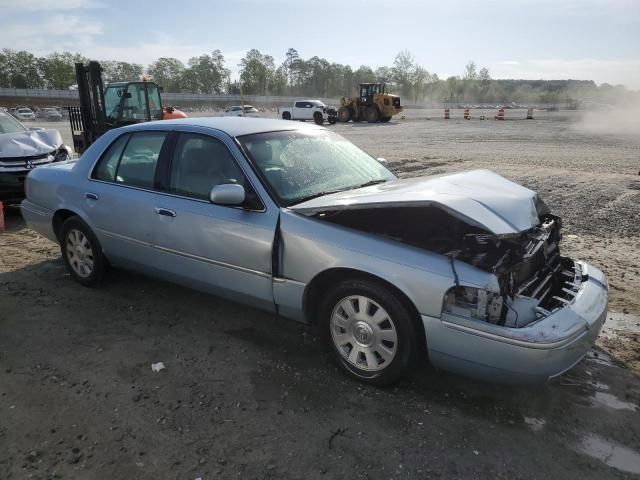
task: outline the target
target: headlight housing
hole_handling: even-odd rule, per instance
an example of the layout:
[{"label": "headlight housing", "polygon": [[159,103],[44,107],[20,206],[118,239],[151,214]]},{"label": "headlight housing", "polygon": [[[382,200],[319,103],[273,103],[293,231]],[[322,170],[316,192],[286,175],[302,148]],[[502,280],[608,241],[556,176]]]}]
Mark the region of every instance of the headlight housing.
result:
[{"label": "headlight housing", "polygon": [[468,317],[493,323],[498,323],[501,319],[503,315],[503,298],[499,294],[487,291],[488,290],[472,287],[458,286],[450,289],[444,297],[443,311],[449,313],[460,316]]}]

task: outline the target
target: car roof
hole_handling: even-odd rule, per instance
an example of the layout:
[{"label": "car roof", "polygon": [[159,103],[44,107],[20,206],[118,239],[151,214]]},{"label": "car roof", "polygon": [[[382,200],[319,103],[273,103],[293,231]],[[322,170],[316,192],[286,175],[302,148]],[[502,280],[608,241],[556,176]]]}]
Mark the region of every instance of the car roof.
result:
[{"label": "car roof", "polygon": [[187,126],[211,128],[227,133],[231,137],[267,132],[293,130],[317,130],[323,128],[312,124],[276,119],[257,118],[247,117],[190,117],[182,119],[165,120],[143,123],[124,128],[135,130],[141,129],[142,130],[151,125],[158,126]]}]

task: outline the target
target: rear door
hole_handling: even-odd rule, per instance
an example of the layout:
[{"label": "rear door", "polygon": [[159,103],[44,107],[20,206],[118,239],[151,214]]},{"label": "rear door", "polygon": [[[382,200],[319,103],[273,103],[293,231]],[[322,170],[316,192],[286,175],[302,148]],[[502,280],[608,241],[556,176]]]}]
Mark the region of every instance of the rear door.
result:
[{"label": "rear door", "polygon": [[112,263],[146,269],[155,264],[153,245],[153,222],[155,218],[156,190],[156,171],[159,159],[168,134],[160,131],[137,131],[133,133],[126,133],[117,138],[104,153],[95,166],[88,184],[89,188],[85,194],[85,212],[95,226],[96,233],[105,252]]},{"label": "rear door", "polygon": [[[217,294],[259,305],[264,308],[273,309],[273,298],[271,281],[272,247],[278,215],[277,209],[267,209],[248,176],[248,166],[235,145],[223,137],[212,134],[182,132],[177,135],[173,151],[168,158],[166,194],[156,197],[155,246],[159,253],[159,263],[178,280]],[[241,206],[227,206],[211,204],[209,194],[214,185],[230,183],[243,185],[249,199]]]}]

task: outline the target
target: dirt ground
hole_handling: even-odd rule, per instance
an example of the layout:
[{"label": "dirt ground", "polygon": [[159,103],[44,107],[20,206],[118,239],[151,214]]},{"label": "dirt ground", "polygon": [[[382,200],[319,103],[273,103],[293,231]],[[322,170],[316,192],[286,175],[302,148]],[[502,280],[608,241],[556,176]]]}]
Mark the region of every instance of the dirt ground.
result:
[{"label": "dirt ground", "polygon": [[[332,363],[311,328],[246,307],[166,283],[120,271],[112,272],[101,289],[84,289],[73,282],[63,267],[57,247],[26,228],[15,208],[7,211],[7,232],[0,235],[0,478],[122,479],[304,478],[581,479],[637,478],[640,473],[640,357],[637,334],[621,332],[613,338],[600,338],[599,345],[575,370],[543,386],[509,387],[475,382],[422,365],[396,388],[371,388],[345,378]],[[564,218],[564,253],[589,261],[605,271],[610,281],[612,313],[640,315],[640,135],[612,134],[584,127],[579,112],[537,113],[535,121],[517,120],[525,112],[508,110],[505,122],[470,120],[443,120],[439,111],[412,111],[386,125],[348,124],[331,127],[374,155],[386,158],[399,176],[425,175],[486,167],[540,192],[555,213]],[[163,361],[167,368],[155,374],[150,364]],[[56,125],[69,142],[66,124]]]}]

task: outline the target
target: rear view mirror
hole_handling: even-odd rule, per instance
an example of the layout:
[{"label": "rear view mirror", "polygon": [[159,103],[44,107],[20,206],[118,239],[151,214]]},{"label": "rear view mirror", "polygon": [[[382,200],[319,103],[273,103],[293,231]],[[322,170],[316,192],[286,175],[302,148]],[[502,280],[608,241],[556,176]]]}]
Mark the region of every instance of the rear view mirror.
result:
[{"label": "rear view mirror", "polygon": [[245,191],[243,185],[233,184],[221,184],[213,187],[210,193],[210,201],[215,204],[233,206],[241,205],[245,200]]}]

